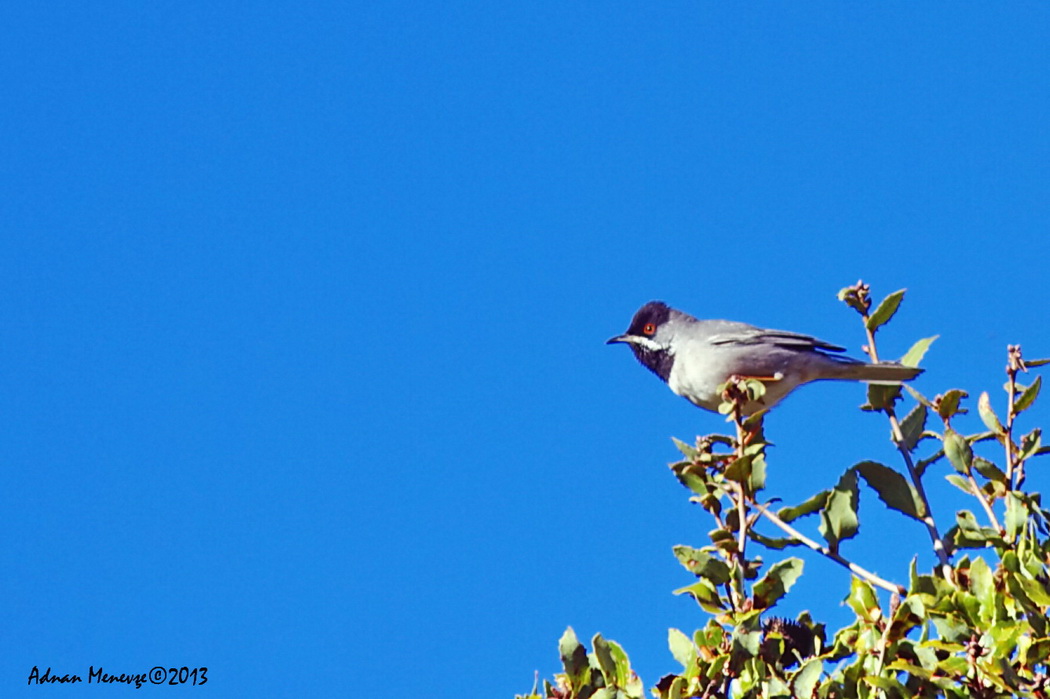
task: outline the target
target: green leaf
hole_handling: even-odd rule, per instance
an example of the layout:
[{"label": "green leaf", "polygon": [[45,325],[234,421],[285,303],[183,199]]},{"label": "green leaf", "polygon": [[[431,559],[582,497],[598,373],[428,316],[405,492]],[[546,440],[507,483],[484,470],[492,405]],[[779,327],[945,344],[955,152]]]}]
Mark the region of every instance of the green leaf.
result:
[{"label": "green leaf", "polygon": [[1033,666],[1039,664],[1045,664],[1050,657],[1050,638],[1042,638],[1032,643],[1025,656],[1027,666]]},{"label": "green leaf", "polygon": [[728,565],[721,560],[701,550],[682,545],[672,547],[674,554],[679,561],[688,571],[701,578],[707,579],[715,585],[721,585],[729,580],[730,571]]},{"label": "green leaf", "polygon": [[851,587],[850,592],[845,601],[852,610],[862,619],[871,623],[881,618],[881,611],[877,596],[871,584],[854,576],[851,580]]},{"label": "green leaf", "polygon": [[821,521],[819,530],[833,551],[837,551],[840,542],[855,536],[859,528],[859,522],[857,517],[858,499],[859,495],[855,470],[851,469],[843,474],[836,486],[830,494],[826,505],[821,512]]},{"label": "green leaf", "polygon": [[702,608],[711,613],[718,614],[726,611],[726,606],[718,592],[710,582],[704,579],[700,579],[694,584],[675,590],[674,594],[678,595],[683,594],[688,594],[692,596]]},{"label": "green leaf", "polygon": [[691,461],[695,459],[697,455],[697,449],[694,447],[676,438],[672,437],[672,441],[679,450],[687,459]]},{"label": "green leaf", "polygon": [[790,546],[799,546],[804,545],[803,542],[794,539],[786,538],[774,538],[765,536],[751,528],[748,532],[750,538],[768,548],[776,550],[781,550]]},{"label": "green leaf", "polygon": [[759,630],[749,630],[743,626],[739,626],[733,631],[732,638],[732,651],[735,655],[742,654],[748,658],[757,656],[760,649],[762,634]]},{"label": "green leaf", "polygon": [[709,620],[707,628],[699,629],[694,633],[693,640],[694,644],[700,648],[720,648],[725,636],[725,630],[713,620]]},{"label": "green leaf", "polygon": [[939,449],[929,457],[916,461],[915,468],[920,478],[924,475],[928,467],[944,457],[944,449]]},{"label": "green leaf", "polygon": [[1044,608],[1050,606],[1050,593],[1044,585],[1039,582],[1032,580],[1021,575],[1017,575],[1016,578],[1030,600],[1036,604]]},{"label": "green leaf", "polygon": [[887,506],[917,520],[921,521],[925,514],[925,507],[912,485],[899,473],[892,469],[874,461],[864,461],[854,467]]},{"label": "green leaf", "polygon": [[933,405],[931,401],[908,384],[903,384],[903,386],[911,395],[915,400],[929,409],[933,409]]},{"label": "green leaf", "polygon": [[594,655],[598,662],[599,667],[607,685],[617,686],[617,664],[609,644],[599,633],[594,636],[592,640],[592,646]]},{"label": "green leaf", "polygon": [[1033,368],[1045,365],[1050,363],[1050,358],[1045,358],[1043,359],[1029,360],[1025,360],[1024,363],[1027,368]]},{"label": "green leaf", "polygon": [[803,561],[797,558],[788,558],[773,565],[764,577],[753,585],[753,592],[755,609],[766,609],[772,606],[787,593],[801,574],[804,566]]},{"label": "green leaf", "polygon": [[960,473],[966,474],[970,473],[973,456],[972,449],[967,440],[949,427],[945,432],[943,439],[945,453],[955,469]]},{"label": "green leaf", "polygon": [[697,655],[697,650],[692,640],[681,631],[670,627],[668,635],[668,645],[673,657],[688,671],[696,661]]},{"label": "green leaf", "polygon": [[888,322],[897,311],[907,289],[900,289],[884,298],[873,313],[868,318],[866,324],[867,329],[874,333],[880,327]]},{"label": "green leaf", "polygon": [[866,395],[867,401],[860,409],[873,412],[881,411],[893,407],[896,401],[899,400],[901,393],[901,386],[897,385],[868,384]]},{"label": "green leaf", "polygon": [[954,486],[966,494],[971,496],[975,495],[968,479],[960,474],[946,474],[945,479]]},{"label": "green leaf", "polygon": [[921,339],[915,343],[901,359],[900,363],[905,366],[912,367],[917,367],[932,344],[940,335],[937,335]]},{"label": "green leaf", "polygon": [[1008,590],[1019,605],[1025,610],[1027,617],[1033,628],[1036,636],[1041,637],[1046,636],[1046,629],[1047,623],[1045,610],[1036,605],[1043,604],[1032,599],[1032,595],[1039,597],[1047,595],[1040,584],[1016,574],[1005,575]]},{"label": "green leaf", "polygon": [[1019,460],[1023,461],[1028,459],[1041,449],[1041,428],[1036,428],[1031,432],[1024,436],[1022,440],[1019,456]]},{"label": "green leaf", "polygon": [[811,658],[802,665],[794,676],[791,681],[792,696],[797,697],[814,697],[816,688],[823,671],[823,661],[819,658]]},{"label": "green leaf", "polygon": [[971,631],[969,624],[956,614],[952,613],[945,616],[933,616],[931,619],[936,629],[938,634],[943,641],[951,643],[962,643],[968,641],[970,637]]},{"label": "green leaf", "polygon": [[1015,401],[1014,408],[1014,415],[1018,414],[1032,405],[1039,393],[1041,386],[1041,377],[1037,376],[1034,382],[1025,389],[1019,398]]},{"label": "green leaf", "polygon": [[[610,640],[605,640],[615,664],[615,683],[617,687],[621,689],[620,696],[632,696],[632,678],[633,672],[631,671],[629,659],[621,645],[614,641]],[[644,689],[640,685],[635,695],[644,697]]]},{"label": "green leaf", "polygon": [[910,596],[905,598],[897,608],[893,615],[890,634],[887,638],[891,642],[902,639],[913,629],[923,624],[927,615],[926,607],[918,596]]},{"label": "green leaf", "polygon": [[914,450],[923,437],[923,433],[928,415],[928,411],[925,405],[919,403],[909,412],[901,422],[901,430],[904,441],[905,448],[910,452]]},{"label": "green leaf", "polygon": [[870,305],[870,300],[867,305],[862,301],[857,293],[855,285],[850,287],[845,287],[838,292],[837,298],[842,301],[862,315],[866,314]]},{"label": "green leaf", "polygon": [[1028,510],[1023,501],[1014,493],[1011,492],[1006,495],[1006,510],[1003,525],[1006,531],[1006,536],[1009,541],[1015,541],[1026,525],[1028,520]]},{"label": "green leaf", "polygon": [[823,490],[798,505],[781,508],[777,513],[778,518],[786,522],[792,522],[800,517],[808,515],[819,510],[826,505],[830,490]]},{"label": "green leaf", "polygon": [[982,527],[978,522],[974,514],[967,510],[961,510],[956,513],[957,525],[949,531],[948,536],[956,548],[983,548],[1001,541],[1000,533],[991,527]]},{"label": "green leaf", "polygon": [[683,486],[692,492],[700,496],[705,496],[709,494],[710,490],[710,476],[704,469],[696,466],[689,461],[672,464],[671,468],[675,476]]},{"label": "green leaf", "polygon": [[586,681],[585,675],[589,670],[589,664],[585,648],[579,642],[571,626],[564,632],[559,642],[559,653],[565,672],[574,687],[579,687],[582,682]]},{"label": "green leaf", "polygon": [[753,457],[749,456],[743,456],[732,461],[726,469],[724,473],[725,479],[740,483],[746,481],[751,475],[751,469]]},{"label": "green leaf", "polygon": [[952,389],[935,399],[934,404],[940,417],[946,420],[959,413],[966,413],[959,406],[961,399],[969,396],[965,391],[958,389]]},{"label": "green leaf", "polygon": [[758,454],[753,457],[750,476],[748,480],[748,488],[750,493],[756,493],[764,489],[766,478],[766,462],[763,454]]},{"label": "green leaf", "polygon": [[972,462],[972,466],[975,471],[988,480],[1000,483],[1006,483],[1006,474],[993,463],[981,457],[974,457]]},{"label": "green leaf", "polygon": [[981,393],[978,402],[978,410],[981,418],[988,429],[997,434],[1004,434],[1005,430],[999,419],[991,406],[989,395],[987,391]]},{"label": "green leaf", "polygon": [[[975,557],[969,568],[970,590],[982,605],[994,611],[994,601],[993,596],[995,592],[992,572],[986,561],[979,557]],[[991,618],[990,614],[987,618]]]}]

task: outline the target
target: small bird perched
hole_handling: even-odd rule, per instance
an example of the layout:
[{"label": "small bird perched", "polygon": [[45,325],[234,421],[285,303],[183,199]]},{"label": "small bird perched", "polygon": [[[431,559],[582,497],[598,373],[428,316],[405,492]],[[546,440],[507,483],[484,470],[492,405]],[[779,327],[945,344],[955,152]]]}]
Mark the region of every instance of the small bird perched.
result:
[{"label": "small bird perched", "polygon": [[745,415],[771,408],[799,385],[821,379],[852,380],[882,384],[898,384],[919,375],[923,370],[894,363],[871,364],[845,356],[831,354],[845,349],[803,334],[758,328],[744,323],[721,320],[700,320],[655,300],[641,307],[635,314],[627,331],[608,340],[606,344],[627,343],[640,362],[667,383],[672,391],[705,410],[717,411],[722,398],[717,388],[734,376],[760,379],[767,387],[762,400],[750,402],[742,408]]}]

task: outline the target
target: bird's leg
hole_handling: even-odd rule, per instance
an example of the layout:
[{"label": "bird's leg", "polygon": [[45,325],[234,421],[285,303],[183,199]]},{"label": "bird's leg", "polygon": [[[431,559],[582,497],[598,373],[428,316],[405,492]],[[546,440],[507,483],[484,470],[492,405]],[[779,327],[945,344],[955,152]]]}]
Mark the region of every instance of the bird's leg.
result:
[{"label": "bird's leg", "polygon": [[755,380],[763,382],[774,382],[783,380],[784,376],[782,372],[777,372],[769,376],[745,375],[734,375],[734,378],[740,380]]}]

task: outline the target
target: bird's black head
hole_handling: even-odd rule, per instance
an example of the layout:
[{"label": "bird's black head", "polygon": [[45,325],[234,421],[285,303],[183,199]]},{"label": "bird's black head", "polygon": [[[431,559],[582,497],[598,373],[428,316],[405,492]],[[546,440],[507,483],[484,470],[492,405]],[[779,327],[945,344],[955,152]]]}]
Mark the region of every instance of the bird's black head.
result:
[{"label": "bird's black head", "polygon": [[642,306],[635,314],[625,335],[651,338],[656,335],[657,329],[669,319],[671,310],[666,304],[660,301],[651,301]]},{"label": "bird's black head", "polygon": [[660,330],[671,317],[671,308],[659,301],[651,301],[640,308],[635,314],[627,331],[622,335],[609,339],[606,344],[621,343],[628,344],[639,361],[666,382],[670,374],[674,361],[674,356],[666,341],[661,341]]}]

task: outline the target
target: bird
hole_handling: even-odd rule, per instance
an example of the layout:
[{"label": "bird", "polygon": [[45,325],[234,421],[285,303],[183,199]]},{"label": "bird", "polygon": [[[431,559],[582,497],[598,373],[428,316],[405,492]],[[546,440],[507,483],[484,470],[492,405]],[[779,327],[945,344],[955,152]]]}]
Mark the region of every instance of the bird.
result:
[{"label": "bird", "polygon": [[649,301],[636,312],[626,332],[607,340],[606,344],[627,344],[641,363],[666,383],[673,392],[701,408],[716,412],[723,400],[719,387],[734,377],[759,379],[766,385],[765,394],[758,400],[749,401],[740,410],[744,416],[772,408],[800,385],[819,380],[850,380],[879,384],[898,384],[915,378],[923,370],[891,362],[869,363],[839,354],[844,348],[804,334],[762,328],[740,322],[721,320],[701,320],[659,301]]}]

